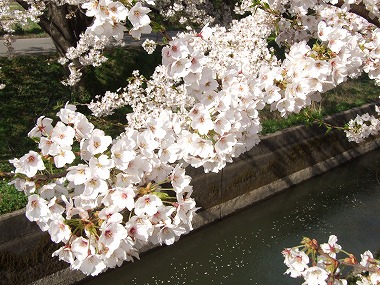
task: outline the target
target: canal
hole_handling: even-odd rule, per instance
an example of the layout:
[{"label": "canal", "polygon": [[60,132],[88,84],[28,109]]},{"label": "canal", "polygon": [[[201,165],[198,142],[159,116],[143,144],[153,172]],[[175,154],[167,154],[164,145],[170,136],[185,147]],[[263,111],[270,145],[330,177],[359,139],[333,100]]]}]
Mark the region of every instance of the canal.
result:
[{"label": "canal", "polygon": [[322,242],[327,242],[329,235],[334,234],[338,236],[338,243],[346,250],[358,255],[368,249],[374,252],[380,249],[380,150],[377,150],[300,184],[286,191],[184,238],[172,246],[161,248],[142,256],[140,261],[126,264],[115,270],[111,270],[97,277],[88,279],[80,284],[92,285],[173,284],[236,284],[243,285],[248,284],[271,285],[302,284],[301,280],[295,280],[283,274],[286,269],[281,253],[283,248],[297,245],[304,235]]}]

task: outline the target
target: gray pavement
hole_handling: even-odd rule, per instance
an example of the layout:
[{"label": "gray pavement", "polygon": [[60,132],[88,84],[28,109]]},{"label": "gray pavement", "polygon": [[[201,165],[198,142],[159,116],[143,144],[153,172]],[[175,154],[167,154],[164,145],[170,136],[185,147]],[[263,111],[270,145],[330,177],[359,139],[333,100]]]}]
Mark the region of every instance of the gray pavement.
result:
[{"label": "gray pavement", "polygon": [[[29,38],[27,39],[17,39],[14,43],[13,41],[12,45],[14,49],[13,53],[16,54],[30,54],[37,53],[42,54],[55,53],[56,49],[51,39],[52,38]],[[0,56],[5,56],[9,55],[7,47],[4,44],[4,40],[0,40]]]},{"label": "gray pavement", "polygon": [[[37,38],[17,39],[12,45],[14,49],[13,54],[44,54],[55,53],[56,49],[50,37],[46,38]],[[155,40],[161,40],[160,36],[157,34],[152,34],[148,35],[143,35],[140,40],[135,40],[129,35],[124,36],[124,41],[126,45],[135,46],[141,45],[147,38]],[[0,40],[0,57],[2,57],[10,55],[7,48],[4,44],[4,40]],[[178,32],[174,31],[170,31],[167,33],[171,36],[173,36]]]}]

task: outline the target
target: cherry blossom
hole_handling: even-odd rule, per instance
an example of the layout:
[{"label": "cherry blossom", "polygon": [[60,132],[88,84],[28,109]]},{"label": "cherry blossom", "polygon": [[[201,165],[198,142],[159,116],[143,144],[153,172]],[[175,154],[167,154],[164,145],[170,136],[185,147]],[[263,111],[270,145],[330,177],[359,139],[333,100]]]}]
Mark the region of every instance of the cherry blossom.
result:
[{"label": "cherry blossom", "polygon": [[33,151],[29,151],[29,152],[20,158],[21,159],[13,160],[12,162],[16,169],[15,170],[16,173],[20,173],[24,174],[29,177],[32,177],[36,175],[38,171],[44,170],[45,166],[41,157],[37,152]]},{"label": "cherry blossom", "polygon": [[[337,237],[334,235],[330,235],[328,242],[320,245],[315,239],[304,238],[299,246],[285,249],[282,253],[285,259],[284,262],[288,268],[285,273],[289,273],[292,278],[302,278],[306,281],[302,284],[317,285],[315,284],[324,285],[330,284],[343,285],[347,285],[349,281],[359,285],[368,284],[378,284],[379,280],[379,276],[380,262],[374,258],[371,252],[367,251],[361,255],[361,259],[360,264],[357,260],[354,255],[343,250],[341,246],[337,244]],[[352,269],[346,280],[342,274],[344,266]],[[337,255],[343,255],[341,258]]]},{"label": "cherry blossom", "polygon": [[329,238],[329,239],[328,243],[322,244],[320,246],[324,253],[326,253],[332,257],[335,258],[337,253],[341,250],[341,246],[338,244],[337,243],[337,238],[335,235],[331,235]]},{"label": "cherry blossom", "polygon": [[327,285],[328,283],[326,281],[328,277],[328,273],[324,270],[323,269],[316,266],[312,266],[314,267],[307,268],[303,274],[303,275],[305,279],[305,283],[311,285]]}]

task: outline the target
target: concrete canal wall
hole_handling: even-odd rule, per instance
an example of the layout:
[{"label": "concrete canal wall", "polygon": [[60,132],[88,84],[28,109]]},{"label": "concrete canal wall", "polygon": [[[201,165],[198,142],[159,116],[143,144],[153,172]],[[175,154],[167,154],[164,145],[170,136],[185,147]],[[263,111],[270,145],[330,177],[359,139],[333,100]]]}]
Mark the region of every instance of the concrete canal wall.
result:
[{"label": "concrete canal wall", "polygon": [[[195,217],[193,222],[194,228],[200,228],[206,225],[269,197],[291,186],[343,163],[380,146],[380,137],[371,138],[360,144],[347,141],[343,132],[339,131],[332,131],[327,134],[325,129],[317,126],[308,127],[304,126],[299,126],[264,136],[260,144],[228,165],[219,173],[204,174],[202,169],[189,169],[188,174],[193,177],[192,184],[194,188],[193,196],[201,209]],[[21,281],[17,283],[5,283],[3,284],[65,285],[72,284],[85,278],[83,274],[77,271],[70,271],[65,263],[60,262],[50,256],[55,247],[49,240],[48,236],[40,231],[36,225],[29,222],[24,215],[24,209],[0,217],[0,282],[18,277]],[[358,114],[369,112],[374,114],[374,105],[367,105],[327,118],[328,122],[334,125],[341,125],[347,122]],[[20,278],[20,274],[26,275],[24,279]]]}]

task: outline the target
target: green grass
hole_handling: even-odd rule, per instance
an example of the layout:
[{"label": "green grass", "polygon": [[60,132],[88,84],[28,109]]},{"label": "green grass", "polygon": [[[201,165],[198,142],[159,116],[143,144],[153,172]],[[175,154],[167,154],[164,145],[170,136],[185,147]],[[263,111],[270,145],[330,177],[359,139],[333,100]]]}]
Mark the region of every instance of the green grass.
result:
[{"label": "green grass", "polygon": [[12,185],[8,185],[8,182],[4,180],[5,181],[0,181],[0,215],[3,214],[11,212],[22,208],[26,205],[28,199],[27,198],[24,194],[23,192],[18,192]]},{"label": "green grass", "polygon": [[0,58],[0,66],[2,67],[0,82],[6,84],[6,88],[0,91],[0,99],[2,103],[0,107],[1,116],[0,121],[0,159],[8,159],[13,157],[22,155],[26,149],[34,147],[34,143],[29,139],[25,139],[28,132],[34,125],[37,118],[42,115],[52,116],[56,111],[54,107],[70,99],[71,92],[69,88],[63,86],[60,82],[64,75],[62,66],[55,63],[55,60],[45,56],[22,56],[24,57],[4,58]]},{"label": "green grass", "polygon": [[[156,65],[160,63],[161,58],[159,50],[150,56],[138,49],[116,49],[107,52],[110,58],[101,68],[90,70],[87,74],[87,81],[86,92],[80,94],[74,93],[70,88],[63,86],[60,82],[64,77],[63,67],[56,62],[56,58],[44,55],[7,58],[0,58],[0,65],[2,69],[0,75],[0,83],[7,84],[6,88],[0,91],[0,171],[11,171],[8,160],[15,157],[20,157],[31,149],[35,149],[36,145],[33,141],[27,138],[27,134],[34,125],[37,118],[42,115],[56,119],[55,115],[59,108],[68,101],[85,103],[90,101],[96,94],[104,94],[105,90],[115,91],[119,86],[124,86],[134,69],[139,69],[143,75],[149,77]],[[316,117],[321,117],[355,107],[376,100],[379,95],[378,88],[367,77],[362,77],[356,80],[350,81],[335,89],[325,96],[321,103],[315,104],[307,112]],[[263,134],[272,132],[298,124],[303,124],[309,120],[304,113],[292,115],[285,119],[280,117],[278,112],[265,111],[263,121]],[[4,180],[0,182],[0,214],[22,208],[26,201],[25,196]],[[109,134],[114,136],[122,131],[122,127],[114,127],[116,122],[126,123],[125,118],[125,108],[105,120],[100,120],[96,122],[97,127],[103,129]],[[78,107],[84,113],[88,112],[85,107]]]},{"label": "green grass", "polygon": [[[0,179],[0,215],[14,211],[23,208],[27,202],[27,197],[23,194],[25,193],[21,192],[17,191],[15,187],[11,185],[8,185],[8,181],[4,179]],[[0,170],[5,171],[10,171],[12,170],[10,165],[9,164],[5,162],[1,162],[0,165]]]}]

